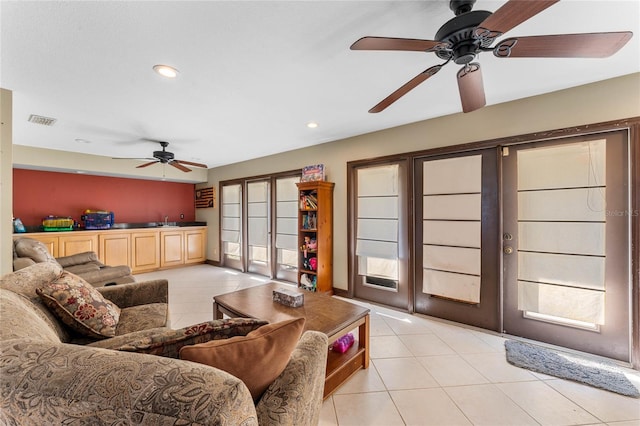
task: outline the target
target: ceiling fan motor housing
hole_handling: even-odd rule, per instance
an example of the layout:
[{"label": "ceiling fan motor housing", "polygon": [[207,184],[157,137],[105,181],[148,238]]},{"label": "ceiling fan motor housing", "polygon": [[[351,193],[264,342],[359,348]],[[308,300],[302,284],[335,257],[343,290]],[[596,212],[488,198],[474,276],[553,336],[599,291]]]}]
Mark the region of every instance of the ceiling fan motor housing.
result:
[{"label": "ceiling fan motor housing", "polygon": [[174,154],[170,152],[164,151],[154,151],[153,154],[154,158],[155,158],[159,159],[162,163],[166,163],[174,159]]},{"label": "ceiling fan motor housing", "polygon": [[483,40],[474,37],[474,31],[485,19],[489,17],[492,13],[488,11],[470,11],[461,14],[453,18],[444,24],[437,32],[435,38],[436,40],[449,43],[452,47],[449,49],[436,50],[436,55],[444,60],[452,59],[456,64],[463,65],[470,63],[477,55],[480,51],[480,46]]}]

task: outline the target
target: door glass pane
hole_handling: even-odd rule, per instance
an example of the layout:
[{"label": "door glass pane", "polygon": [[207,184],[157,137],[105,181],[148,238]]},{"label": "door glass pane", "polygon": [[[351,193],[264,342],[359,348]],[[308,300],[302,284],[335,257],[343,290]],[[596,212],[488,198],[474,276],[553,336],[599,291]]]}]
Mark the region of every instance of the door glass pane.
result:
[{"label": "door glass pane", "polygon": [[221,234],[223,263],[227,266],[235,268],[242,269],[241,258],[241,184],[233,184],[231,185],[223,185],[222,190],[221,219]]},{"label": "door glass pane", "polygon": [[275,243],[276,249],[276,278],[293,282],[297,282],[298,230],[298,190],[296,183],[300,180],[299,176],[290,176],[276,179],[275,188],[276,186],[276,231],[275,229],[276,239]]},{"label": "door glass pane", "polygon": [[423,162],[423,237],[422,258],[423,276],[422,289],[423,293],[467,303],[480,304],[481,260],[481,243],[482,155],[467,156],[427,161]]},{"label": "door glass pane", "polygon": [[269,185],[267,181],[247,182],[247,233],[248,255],[248,267],[249,271],[260,273],[264,275],[270,275],[269,266],[269,248],[270,244],[269,239]]},{"label": "door glass pane", "polygon": [[604,324],[606,284],[605,280],[606,184],[606,140],[596,140],[552,146],[517,150],[518,254],[518,307],[525,317],[575,327],[596,329],[598,325]]}]

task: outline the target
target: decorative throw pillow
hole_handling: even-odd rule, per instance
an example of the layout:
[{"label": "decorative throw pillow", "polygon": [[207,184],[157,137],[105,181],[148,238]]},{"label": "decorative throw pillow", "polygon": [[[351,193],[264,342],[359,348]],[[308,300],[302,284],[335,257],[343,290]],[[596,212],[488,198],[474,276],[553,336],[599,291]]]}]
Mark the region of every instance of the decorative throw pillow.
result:
[{"label": "decorative throw pillow", "polygon": [[80,277],[65,271],[60,277],[38,289],[36,291],[46,305],[62,322],[83,335],[99,339],[110,337],[114,337],[120,314],[120,308],[105,298],[90,284]]},{"label": "decorative throw pillow", "polygon": [[257,402],[266,389],[284,370],[303,332],[305,321],[304,317],[262,326],[244,336],[238,336],[227,339],[214,340],[200,344],[181,347],[179,354],[181,359],[205,364],[225,371],[242,380],[248,388],[253,398]]}]

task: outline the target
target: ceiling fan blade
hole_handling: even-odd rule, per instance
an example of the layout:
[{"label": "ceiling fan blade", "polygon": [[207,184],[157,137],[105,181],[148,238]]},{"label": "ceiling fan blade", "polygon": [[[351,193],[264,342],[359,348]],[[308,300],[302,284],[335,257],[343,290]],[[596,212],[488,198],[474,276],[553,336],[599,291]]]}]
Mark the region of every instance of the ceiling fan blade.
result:
[{"label": "ceiling fan blade", "polygon": [[500,57],[556,57],[591,58],[603,58],[611,56],[623,47],[631,39],[633,32],[588,33],[518,37],[506,39],[497,44],[493,51],[495,56]]},{"label": "ceiling fan blade", "polygon": [[176,161],[170,161],[169,164],[174,167],[184,172],[191,172],[191,169],[188,168],[180,164]]},{"label": "ceiling fan blade", "polygon": [[470,112],[483,107],[486,103],[481,70],[479,63],[470,63],[458,71],[457,76],[460,96],[462,104],[462,108],[464,113]]},{"label": "ceiling fan blade", "polygon": [[380,37],[374,37],[368,36],[360,39],[353,43],[350,48],[352,50],[384,50],[407,51],[419,51],[428,52],[443,48],[449,48],[449,43],[437,41],[416,39]]},{"label": "ceiling fan blade", "polygon": [[494,38],[498,37],[523,22],[531,18],[559,1],[560,0],[510,0],[479,24],[474,33],[478,37],[488,36]]},{"label": "ceiling fan blade", "polygon": [[444,65],[436,65],[427,69],[409,81],[368,111],[370,113],[377,113],[382,111],[403,96],[423,82],[438,72]]},{"label": "ceiling fan blade", "polygon": [[147,167],[154,164],[160,162],[158,161],[151,161],[153,162],[149,162],[138,166],[135,168],[142,168]]},{"label": "ceiling fan blade", "polygon": [[121,160],[154,160],[154,158],[147,157],[143,158],[139,157],[112,157],[112,159]]},{"label": "ceiling fan blade", "polygon": [[189,165],[202,168],[208,168],[208,166],[206,164],[198,163],[182,160],[173,160],[173,162],[177,162],[177,163]]}]

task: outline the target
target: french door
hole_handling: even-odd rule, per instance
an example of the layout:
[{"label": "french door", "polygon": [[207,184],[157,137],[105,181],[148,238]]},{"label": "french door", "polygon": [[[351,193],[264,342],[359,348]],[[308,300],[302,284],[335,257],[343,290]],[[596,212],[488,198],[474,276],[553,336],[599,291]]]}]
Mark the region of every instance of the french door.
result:
[{"label": "french door", "polygon": [[222,183],[220,239],[223,265],[232,268],[286,281],[297,282],[297,228],[298,194],[296,184],[299,180],[300,173],[296,171],[276,176],[240,180]]},{"label": "french door", "polygon": [[246,183],[247,203],[247,270],[250,272],[271,277],[271,250],[270,195],[270,180],[260,180]]},{"label": "french door", "polygon": [[500,291],[499,268],[499,213],[497,157],[495,148],[467,153],[459,153],[416,159],[414,165],[415,193],[415,288],[415,312],[497,331],[500,326]]},{"label": "french door", "polygon": [[631,294],[630,263],[630,212],[629,149],[626,131],[614,132],[560,141],[540,142],[508,147],[502,149],[504,218],[503,231],[504,293],[504,332],[511,334],[625,361],[630,361],[630,306]]}]

